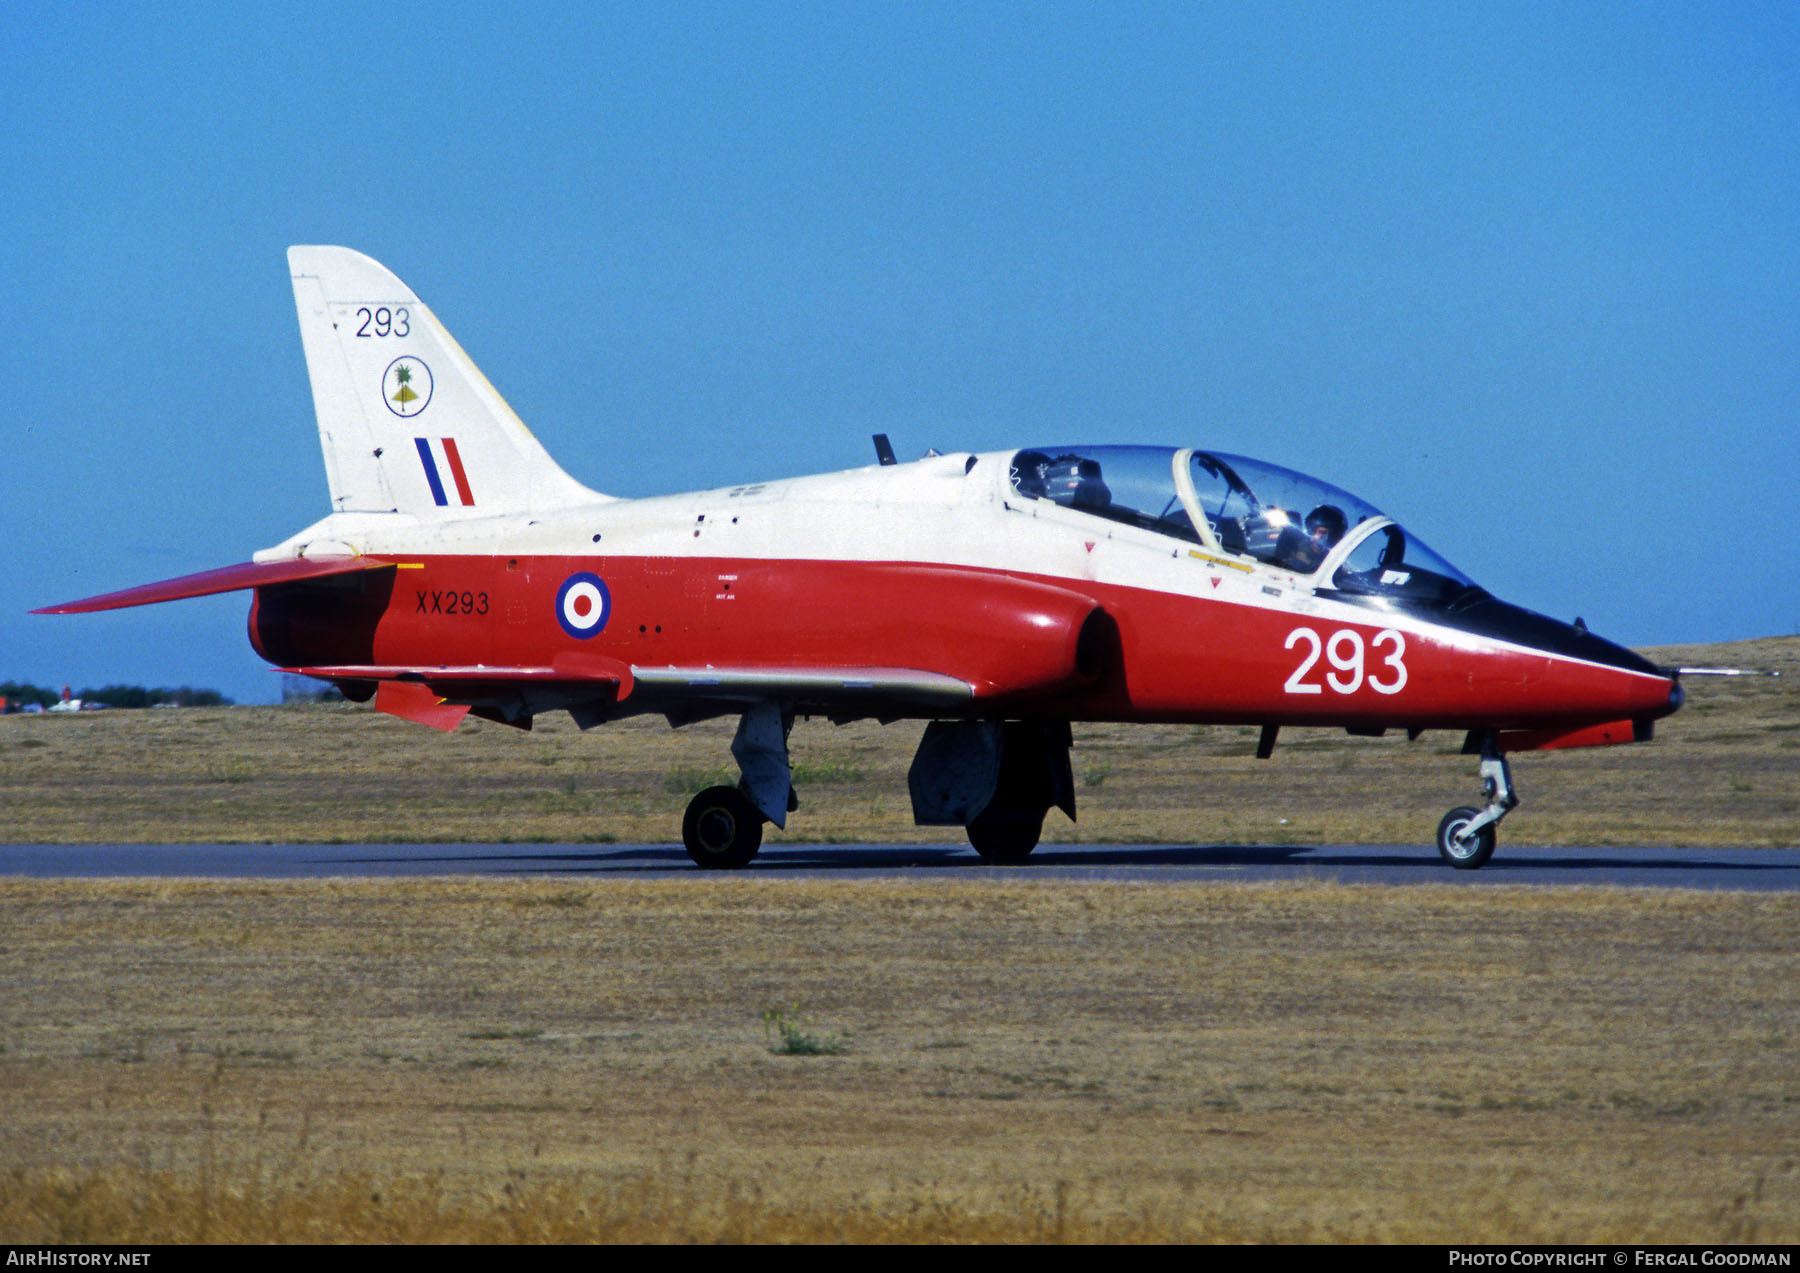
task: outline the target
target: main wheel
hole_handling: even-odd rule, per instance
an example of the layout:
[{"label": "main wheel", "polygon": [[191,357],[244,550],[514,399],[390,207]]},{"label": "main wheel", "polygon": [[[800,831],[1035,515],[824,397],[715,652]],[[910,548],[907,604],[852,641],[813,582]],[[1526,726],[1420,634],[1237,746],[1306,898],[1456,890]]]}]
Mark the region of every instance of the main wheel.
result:
[{"label": "main wheel", "polygon": [[978,818],[965,827],[971,845],[983,860],[991,864],[1015,864],[1026,860],[1040,840],[1044,813],[1040,812],[1035,816],[1012,814]]},{"label": "main wheel", "polygon": [[736,869],[747,865],[758,852],[762,839],[763,816],[743,793],[735,787],[715,786],[702,791],[689,803],[683,821],[683,841],[689,855],[700,867],[711,869]]},{"label": "main wheel", "polygon": [[1467,834],[1467,828],[1479,815],[1480,811],[1472,807],[1460,806],[1449,811],[1440,822],[1437,833],[1437,846],[1442,857],[1455,868],[1461,870],[1478,869],[1489,860],[1496,847],[1495,825],[1490,822],[1471,835]]}]

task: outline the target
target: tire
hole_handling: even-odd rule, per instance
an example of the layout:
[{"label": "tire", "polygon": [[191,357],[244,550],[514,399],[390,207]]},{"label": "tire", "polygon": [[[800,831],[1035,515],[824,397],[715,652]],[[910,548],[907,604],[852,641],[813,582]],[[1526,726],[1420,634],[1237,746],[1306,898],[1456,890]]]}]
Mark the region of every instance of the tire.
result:
[{"label": "tire", "polygon": [[1494,823],[1485,824],[1476,834],[1473,843],[1465,843],[1460,837],[1463,829],[1479,815],[1480,810],[1465,805],[1450,810],[1440,822],[1437,834],[1437,844],[1441,857],[1455,869],[1464,870],[1478,869],[1488,861],[1497,846]]},{"label": "tire", "polygon": [[979,818],[965,827],[971,845],[982,859],[989,864],[1016,864],[1025,861],[1040,841],[1044,813],[1040,812],[1034,817],[1018,814]]},{"label": "tire", "polygon": [[684,844],[689,855],[698,866],[708,869],[737,869],[746,866],[756,855],[761,845],[763,816],[743,793],[734,787],[716,786],[702,791],[690,801],[684,816],[682,830]]}]

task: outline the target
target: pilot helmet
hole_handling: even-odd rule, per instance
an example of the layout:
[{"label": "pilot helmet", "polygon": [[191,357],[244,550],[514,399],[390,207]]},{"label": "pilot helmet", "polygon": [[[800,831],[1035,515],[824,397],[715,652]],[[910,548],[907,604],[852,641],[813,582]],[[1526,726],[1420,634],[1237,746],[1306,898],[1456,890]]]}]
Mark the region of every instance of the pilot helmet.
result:
[{"label": "pilot helmet", "polygon": [[1347,529],[1347,518],[1341,509],[1331,504],[1322,504],[1311,511],[1306,518],[1305,524],[1308,534],[1317,537],[1322,530],[1328,542],[1335,544],[1344,534]]}]

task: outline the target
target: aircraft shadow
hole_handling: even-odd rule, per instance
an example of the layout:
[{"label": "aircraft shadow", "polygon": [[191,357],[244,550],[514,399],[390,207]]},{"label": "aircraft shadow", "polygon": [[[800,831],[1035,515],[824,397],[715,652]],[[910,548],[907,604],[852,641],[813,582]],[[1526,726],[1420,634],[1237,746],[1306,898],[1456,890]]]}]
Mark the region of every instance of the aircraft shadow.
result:
[{"label": "aircraft shadow", "polygon": [[[1691,849],[1554,850],[1524,846],[1501,852],[1478,873],[1451,872],[1430,847],[1209,844],[1181,845],[1045,845],[1019,866],[990,866],[962,845],[777,844],[769,845],[745,870],[754,874],[921,871],[937,874],[970,872],[1043,873],[1056,875],[1169,870],[1221,871],[1291,867],[1300,872],[1326,870],[1345,878],[1393,879],[1587,881],[1598,875],[1627,876],[1650,871],[1653,877],[1686,873],[1709,886],[1728,885],[1733,877],[1749,881],[1766,872],[1795,870],[1787,854],[1764,861],[1746,861],[1743,854]],[[436,852],[314,859],[315,864],[408,867],[421,871],[527,875],[608,874],[681,874],[705,879],[679,845],[444,845]]]}]

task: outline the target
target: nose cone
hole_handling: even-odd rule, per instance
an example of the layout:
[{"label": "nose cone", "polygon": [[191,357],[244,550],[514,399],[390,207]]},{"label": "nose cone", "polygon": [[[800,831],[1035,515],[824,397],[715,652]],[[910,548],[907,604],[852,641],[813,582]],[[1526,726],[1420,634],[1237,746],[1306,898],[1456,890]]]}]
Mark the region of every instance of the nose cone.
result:
[{"label": "nose cone", "polygon": [[1588,632],[1584,627],[1565,623],[1482,594],[1461,607],[1452,607],[1454,625],[1469,632],[1537,652],[1559,666],[1559,674],[1552,678],[1566,688],[1572,709],[1583,699],[1579,710],[1608,712],[1645,721],[1673,713],[1682,703],[1682,690],[1673,676],[1636,653]]}]

